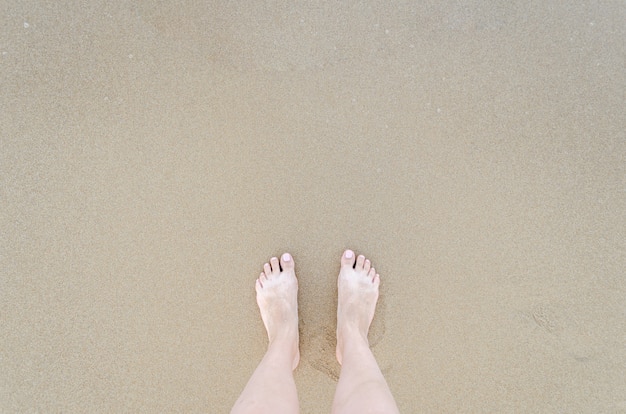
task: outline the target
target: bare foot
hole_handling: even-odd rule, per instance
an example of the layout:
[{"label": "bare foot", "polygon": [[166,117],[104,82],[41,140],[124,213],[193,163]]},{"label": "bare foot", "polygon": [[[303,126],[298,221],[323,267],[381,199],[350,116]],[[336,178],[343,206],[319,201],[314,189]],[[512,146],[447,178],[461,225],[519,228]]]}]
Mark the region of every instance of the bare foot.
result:
[{"label": "bare foot", "polygon": [[298,310],[297,305],[297,296],[298,284],[295,274],[293,257],[288,253],[284,253],[280,260],[273,256],[268,263],[264,263],[264,270],[256,281],[257,302],[260,309],[261,316],[267,331],[269,340],[269,347],[275,346],[284,347],[284,351],[293,354],[293,370],[299,364]]},{"label": "bare foot", "polygon": [[341,267],[338,279],[337,339],[336,355],[338,362],[342,364],[342,357],[345,344],[351,340],[364,341],[368,344],[367,336],[369,328],[374,316],[376,304],[379,293],[380,278],[371,264],[362,254],[355,259],[354,251],[346,250],[341,258]]}]

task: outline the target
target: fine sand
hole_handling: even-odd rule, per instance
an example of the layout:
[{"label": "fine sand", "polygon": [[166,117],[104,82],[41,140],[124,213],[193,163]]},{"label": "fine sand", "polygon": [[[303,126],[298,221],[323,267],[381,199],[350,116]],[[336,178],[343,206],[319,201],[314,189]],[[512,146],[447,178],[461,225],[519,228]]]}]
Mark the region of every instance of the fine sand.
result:
[{"label": "fine sand", "polygon": [[228,412],[263,354],[268,340],[256,306],[254,284],[266,260],[287,250],[294,255],[299,284],[301,362],[295,373],[303,414],[325,413],[329,410],[339,370],[335,357],[336,280],[341,252],[347,247],[370,258],[381,276],[381,295],[370,335],[373,351],[403,413],[626,413],[626,2],[585,2],[428,1],[264,2],[238,1],[0,1],[0,412]]}]

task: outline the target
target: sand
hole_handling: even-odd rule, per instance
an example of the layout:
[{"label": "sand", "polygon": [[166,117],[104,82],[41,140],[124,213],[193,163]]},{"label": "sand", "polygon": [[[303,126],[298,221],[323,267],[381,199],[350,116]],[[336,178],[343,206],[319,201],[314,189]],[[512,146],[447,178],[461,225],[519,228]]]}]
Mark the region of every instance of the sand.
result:
[{"label": "sand", "polygon": [[348,247],[371,258],[383,278],[380,302],[370,337],[375,354],[402,412],[448,413],[459,412],[626,413],[626,5],[623,1],[589,2],[303,2],[29,1],[0,1],[0,412],[228,412],[263,354],[267,342],[254,297],[254,281],[266,260],[287,250],[294,255],[300,282],[301,363],[295,373],[303,414],[329,412],[339,369],[334,357],[336,281],[341,251]]}]

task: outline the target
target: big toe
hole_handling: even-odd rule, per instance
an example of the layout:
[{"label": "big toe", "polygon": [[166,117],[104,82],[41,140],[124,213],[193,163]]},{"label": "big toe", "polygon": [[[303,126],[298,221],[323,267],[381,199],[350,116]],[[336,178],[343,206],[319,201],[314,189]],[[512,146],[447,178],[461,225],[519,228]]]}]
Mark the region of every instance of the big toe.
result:
[{"label": "big toe", "polygon": [[348,267],[353,268],[355,263],[355,255],[353,251],[348,249],[343,254],[341,259],[341,263],[342,267]]},{"label": "big toe", "polygon": [[293,270],[294,268],[294,261],[292,256],[288,253],[284,253],[281,257],[280,262],[283,271]]}]

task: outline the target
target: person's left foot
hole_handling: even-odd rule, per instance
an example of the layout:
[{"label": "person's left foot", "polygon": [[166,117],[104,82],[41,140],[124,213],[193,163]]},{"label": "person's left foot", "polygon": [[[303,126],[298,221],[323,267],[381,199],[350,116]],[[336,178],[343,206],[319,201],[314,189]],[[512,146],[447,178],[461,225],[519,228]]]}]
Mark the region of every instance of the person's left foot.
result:
[{"label": "person's left foot", "polygon": [[288,352],[293,352],[294,361],[293,368],[297,367],[299,360],[299,350],[297,293],[298,283],[295,274],[293,257],[288,253],[284,253],[280,259],[272,257],[269,263],[265,263],[264,270],[256,281],[257,302],[260,309],[261,316],[267,331],[270,345],[285,346]]}]

